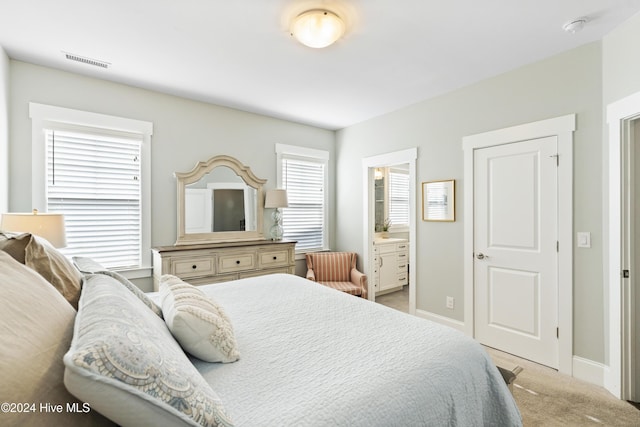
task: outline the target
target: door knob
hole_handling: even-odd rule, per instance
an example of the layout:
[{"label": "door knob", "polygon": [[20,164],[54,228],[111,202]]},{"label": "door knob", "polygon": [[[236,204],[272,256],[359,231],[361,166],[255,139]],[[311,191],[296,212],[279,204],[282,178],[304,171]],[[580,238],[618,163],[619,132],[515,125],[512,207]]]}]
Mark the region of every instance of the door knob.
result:
[{"label": "door knob", "polygon": [[489,258],[489,256],[485,255],[482,253],[478,253],[476,256],[477,259],[481,260],[487,258]]}]

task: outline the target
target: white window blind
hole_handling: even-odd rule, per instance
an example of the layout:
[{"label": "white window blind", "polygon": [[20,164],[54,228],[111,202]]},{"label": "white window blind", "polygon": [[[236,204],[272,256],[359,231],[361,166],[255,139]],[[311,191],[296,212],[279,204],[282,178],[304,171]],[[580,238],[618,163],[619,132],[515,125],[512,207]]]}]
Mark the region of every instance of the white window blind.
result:
[{"label": "white window blind", "polygon": [[80,255],[93,258],[108,268],[130,268],[141,266],[141,155],[143,135],[114,135],[91,131],[75,131],[46,129],[47,151],[47,212],[64,213],[68,247],[61,250],[68,256]]},{"label": "white window blind", "polygon": [[283,156],[281,164],[282,172],[282,186],[287,190],[288,202],[288,208],[283,208],[283,217],[284,239],[297,241],[296,248],[297,252],[320,250],[324,249],[326,245],[325,238],[325,202],[326,165],[324,161],[317,161],[313,159],[305,159]]},{"label": "white window blind", "polygon": [[405,172],[390,170],[389,173],[389,217],[392,226],[409,226],[409,174]]}]

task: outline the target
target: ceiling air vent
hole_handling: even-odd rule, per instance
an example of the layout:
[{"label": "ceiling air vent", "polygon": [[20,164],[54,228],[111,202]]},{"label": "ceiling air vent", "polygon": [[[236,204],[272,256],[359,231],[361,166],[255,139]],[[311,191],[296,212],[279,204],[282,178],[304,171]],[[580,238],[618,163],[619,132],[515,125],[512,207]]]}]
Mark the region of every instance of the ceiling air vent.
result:
[{"label": "ceiling air vent", "polygon": [[64,52],[66,59],[82,63],[99,67],[106,69],[111,65],[109,62],[102,61],[76,55],[71,53]]}]

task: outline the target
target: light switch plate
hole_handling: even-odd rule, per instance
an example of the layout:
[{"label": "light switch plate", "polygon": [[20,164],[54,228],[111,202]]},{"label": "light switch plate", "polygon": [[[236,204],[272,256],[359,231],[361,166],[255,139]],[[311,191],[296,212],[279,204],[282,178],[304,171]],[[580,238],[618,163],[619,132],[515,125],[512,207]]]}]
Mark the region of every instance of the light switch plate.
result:
[{"label": "light switch plate", "polygon": [[577,235],[577,246],[583,248],[590,248],[591,246],[591,233],[589,232],[578,232]]}]

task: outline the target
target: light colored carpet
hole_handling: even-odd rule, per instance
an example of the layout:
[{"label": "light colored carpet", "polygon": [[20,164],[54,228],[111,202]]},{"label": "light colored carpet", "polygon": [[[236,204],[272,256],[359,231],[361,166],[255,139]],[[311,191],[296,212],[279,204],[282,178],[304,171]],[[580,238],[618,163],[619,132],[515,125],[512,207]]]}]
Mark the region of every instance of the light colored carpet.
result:
[{"label": "light colored carpet", "polygon": [[[491,348],[485,347],[495,364],[510,371],[518,365],[524,368],[515,381],[513,387],[513,394],[522,415],[524,427],[552,426],[573,427],[591,426],[640,427],[640,406],[616,399],[605,389],[557,372],[552,369]],[[376,302],[404,312],[408,312],[408,290],[399,291],[376,298]]]},{"label": "light colored carpet", "polygon": [[488,352],[496,364],[507,369],[511,369],[517,365],[524,368],[515,381],[513,389],[514,397],[522,415],[524,426],[596,426],[600,425],[613,426],[640,426],[640,410],[628,402],[617,399],[604,389],[558,372],[550,368],[486,347]]}]

